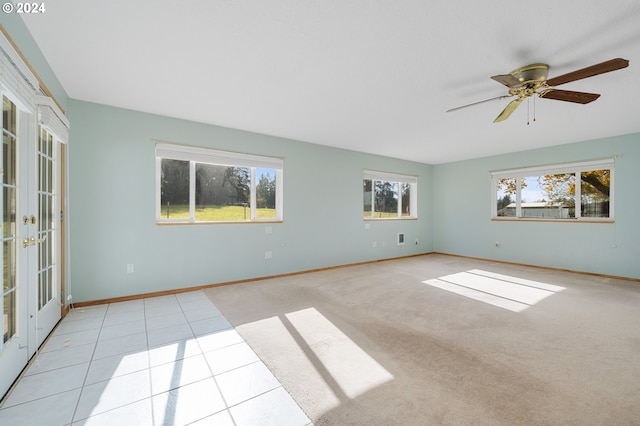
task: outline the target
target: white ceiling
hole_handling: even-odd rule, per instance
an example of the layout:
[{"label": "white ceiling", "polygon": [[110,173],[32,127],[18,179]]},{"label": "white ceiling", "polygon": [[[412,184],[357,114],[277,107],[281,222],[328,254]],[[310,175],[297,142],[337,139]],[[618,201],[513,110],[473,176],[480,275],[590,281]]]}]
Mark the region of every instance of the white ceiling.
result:
[{"label": "white ceiling", "polygon": [[[71,98],[315,143],[433,164],[636,132],[640,132],[640,0],[539,0],[535,2],[515,0],[270,0],[57,0],[46,3],[45,14],[21,15],[52,68]],[[505,123],[491,122],[510,100],[498,100],[448,113],[450,108],[506,94],[506,88],[489,78],[531,63],[542,62],[550,65],[549,78],[617,57],[630,60],[629,68],[562,85],[563,89],[602,93],[602,97],[587,106],[541,98],[536,100],[536,122],[528,126],[526,101]]]}]

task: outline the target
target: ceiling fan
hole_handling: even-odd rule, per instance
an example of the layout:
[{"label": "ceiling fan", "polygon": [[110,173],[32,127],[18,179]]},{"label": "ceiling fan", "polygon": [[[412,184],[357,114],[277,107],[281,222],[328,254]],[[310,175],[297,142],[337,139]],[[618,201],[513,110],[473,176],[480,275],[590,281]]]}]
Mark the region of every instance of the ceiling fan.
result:
[{"label": "ceiling fan", "polygon": [[524,100],[536,95],[542,98],[584,104],[590,103],[598,98],[600,94],[555,89],[555,87],[566,83],[590,77],[624,68],[629,65],[629,61],[621,58],[616,58],[562,75],[547,80],[549,66],[545,64],[531,64],[512,71],[508,74],[491,76],[492,79],[506,86],[509,94],[477,102],[448,110],[450,112],[482,103],[517,96],[515,100],[511,101],[496,118],[493,122],[500,122],[506,120]]}]

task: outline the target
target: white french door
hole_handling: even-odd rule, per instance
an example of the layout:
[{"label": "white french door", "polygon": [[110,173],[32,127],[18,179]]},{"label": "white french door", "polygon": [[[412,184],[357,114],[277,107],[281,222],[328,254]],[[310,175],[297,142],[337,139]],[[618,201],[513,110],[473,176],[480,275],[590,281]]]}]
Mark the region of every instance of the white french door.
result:
[{"label": "white french door", "polygon": [[2,140],[0,184],[3,190],[0,199],[0,210],[2,214],[2,240],[1,249],[3,262],[0,266],[0,271],[3,281],[0,309],[3,313],[0,323],[3,333],[0,343],[0,398],[5,393],[61,317],[61,300],[58,266],[60,250],[59,240],[60,208],[58,198],[61,172],[57,166],[60,144],[52,134],[36,123],[37,110],[33,112],[21,107],[6,94],[2,93],[3,112],[2,117]]},{"label": "white french door", "polygon": [[[35,335],[36,345],[40,346],[49,333],[61,318],[61,295],[59,279],[60,239],[60,227],[61,209],[59,205],[60,171],[58,164],[61,143],[44,127],[39,126],[36,153],[36,212],[34,235],[29,237],[29,242],[37,246],[36,261],[36,268],[37,326]],[[33,218],[30,221],[33,226]]]},{"label": "white french door", "polygon": [[26,350],[27,344],[27,326],[28,320],[23,321],[21,317],[27,313],[26,297],[21,296],[27,291],[26,286],[21,283],[19,263],[17,257],[19,253],[19,231],[20,223],[18,219],[19,207],[19,199],[18,174],[17,169],[19,156],[18,135],[21,131],[18,124],[19,111],[14,102],[3,95],[2,100],[3,111],[2,116],[2,149],[0,153],[2,168],[0,176],[2,189],[2,195],[0,199],[0,210],[2,214],[2,243],[0,248],[3,261],[1,265],[3,284],[0,304],[3,316],[0,320],[3,332],[0,342],[0,395],[4,393],[28,360],[29,356]]}]

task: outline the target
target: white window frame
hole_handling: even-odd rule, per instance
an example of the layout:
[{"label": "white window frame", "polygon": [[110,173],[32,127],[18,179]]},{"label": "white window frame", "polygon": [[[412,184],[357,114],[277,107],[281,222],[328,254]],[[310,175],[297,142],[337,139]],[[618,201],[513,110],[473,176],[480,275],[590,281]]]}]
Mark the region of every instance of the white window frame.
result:
[{"label": "white window frame", "polygon": [[[283,158],[269,157],[190,146],[154,141],[155,145],[156,169],[156,222],[164,224],[195,223],[201,224],[206,223],[232,223],[279,222],[283,221]],[[195,194],[196,190],[195,177],[195,163],[224,166],[245,167],[251,170],[250,187],[250,219],[233,221],[211,221],[195,220]],[[185,219],[168,218],[161,218],[161,163],[162,159],[189,161],[190,172],[189,187],[189,218]],[[256,168],[267,168],[274,169],[276,182],[275,218],[256,218]]]},{"label": "white window frame", "polygon": [[[605,158],[605,159],[531,167],[490,172],[491,178],[491,220],[518,221],[531,221],[608,222],[614,222],[614,189],[615,183],[614,158]],[[575,174],[575,218],[522,218],[521,179],[526,177],[556,174]],[[581,184],[580,173],[595,170],[610,170],[609,217],[604,218],[590,217],[581,217]],[[508,217],[498,216],[497,205],[497,195],[498,183],[499,179],[516,179],[516,210],[515,217]]]},{"label": "white window frame", "polygon": [[[371,217],[364,217],[364,221],[381,220],[397,220],[418,219],[418,192],[417,188],[418,180],[417,176],[408,175],[364,169],[363,172],[363,180],[372,180]],[[398,183],[398,204],[396,217],[376,218],[374,214],[375,210],[375,181],[381,181]],[[405,183],[410,185],[409,216],[402,216],[402,197],[400,191],[400,183]]]}]

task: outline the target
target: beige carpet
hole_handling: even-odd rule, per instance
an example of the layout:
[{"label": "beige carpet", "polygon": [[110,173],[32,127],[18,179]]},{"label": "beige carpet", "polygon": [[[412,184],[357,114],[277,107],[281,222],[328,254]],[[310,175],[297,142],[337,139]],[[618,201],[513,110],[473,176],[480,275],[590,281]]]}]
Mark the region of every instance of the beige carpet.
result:
[{"label": "beige carpet", "polygon": [[[315,425],[427,425],[431,424],[508,425],[615,425],[640,424],[640,283],[440,255],[428,255],[208,289],[207,294],[296,400]],[[501,299],[518,305],[519,309],[507,309],[494,302]]]}]

